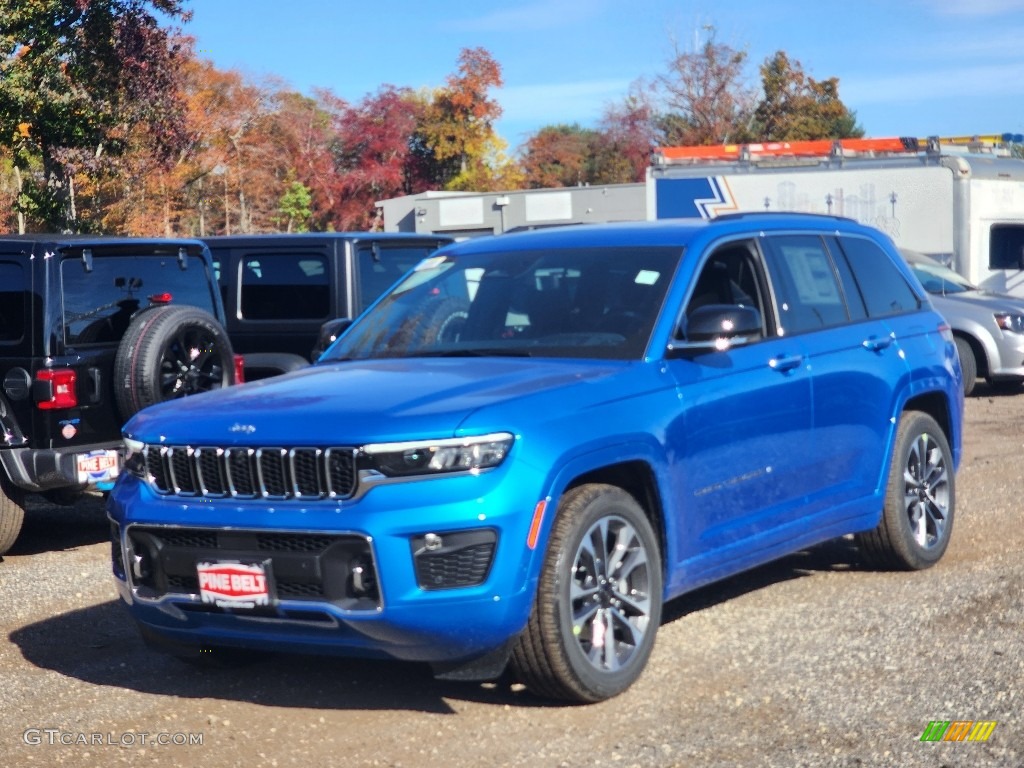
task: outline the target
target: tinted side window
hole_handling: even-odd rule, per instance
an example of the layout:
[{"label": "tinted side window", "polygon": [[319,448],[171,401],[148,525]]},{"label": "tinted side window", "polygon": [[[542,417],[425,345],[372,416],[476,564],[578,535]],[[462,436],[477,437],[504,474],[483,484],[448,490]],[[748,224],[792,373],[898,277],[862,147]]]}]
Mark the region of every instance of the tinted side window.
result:
[{"label": "tinted side window", "polygon": [[136,311],[157,302],[196,306],[218,316],[205,261],[196,257],[189,257],[187,269],[182,270],[175,256],[146,256],[102,256],[94,259],[92,271],[87,271],[79,258],[66,258],[61,263],[65,341],[69,344],[106,343],[119,341]]},{"label": "tinted side window", "polygon": [[857,237],[842,237],[839,242],[854,275],[869,316],[880,317],[914,311],[920,308],[921,302],[904,276],[888,254],[875,243],[865,238]]},{"label": "tinted side window", "polygon": [[358,247],[356,256],[358,275],[358,283],[356,292],[357,312],[361,312],[421,261],[436,249],[434,244],[408,247],[385,247],[365,244]]},{"label": "tinted side window", "polygon": [[825,238],[839,277],[846,301],[847,309],[852,320],[861,320],[866,319],[868,315],[863,295],[846,258],[836,238]]},{"label": "tinted side window", "polygon": [[0,255],[0,342],[10,342],[19,341],[24,333],[25,302],[28,289],[26,273],[22,264],[15,262],[5,261]]},{"label": "tinted side window", "polygon": [[326,320],[329,313],[330,299],[328,261],[324,254],[308,253],[263,253],[244,257],[240,262],[241,312],[242,318],[260,320],[301,319]]},{"label": "tinted side window", "polygon": [[783,332],[788,334],[816,330],[848,322],[850,318],[833,262],[822,238],[814,235],[783,235],[767,238],[771,256],[770,269],[779,297],[779,314]]},{"label": "tinted side window", "polygon": [[989,262],[989,269],[1005,269],[1018,270],[1024,268],[1024,226],[1018,225],[993,225],[990,231]]}]

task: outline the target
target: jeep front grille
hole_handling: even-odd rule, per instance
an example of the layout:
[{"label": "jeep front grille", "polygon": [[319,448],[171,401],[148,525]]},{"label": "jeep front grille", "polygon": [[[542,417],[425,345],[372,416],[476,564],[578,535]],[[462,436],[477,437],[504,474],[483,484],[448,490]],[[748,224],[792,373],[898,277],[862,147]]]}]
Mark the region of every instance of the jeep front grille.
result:
[{"label": "jeep front grille", "polygon": [[146,476],[149,483],[160,494],[194,497],[255,499],[259,498],[280,500],[297,499],[349,498],[355,493],[357,480],[354,449],[345,447],[320,448],[181,446],[151,446],[144,449]]}]

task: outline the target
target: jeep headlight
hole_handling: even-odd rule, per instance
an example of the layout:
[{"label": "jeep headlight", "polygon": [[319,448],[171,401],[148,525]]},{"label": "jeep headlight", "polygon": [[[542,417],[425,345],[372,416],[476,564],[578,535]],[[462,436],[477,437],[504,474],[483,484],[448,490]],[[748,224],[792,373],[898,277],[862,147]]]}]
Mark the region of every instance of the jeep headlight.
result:
[{"label": "jeep headlight", "polygon": [[144,443],[124,436],[123,441],[125,449],[124,463],[123,469],[140,479],[146,480],[145,451],[146,447]]},{"label": "jeep headlight", "polygon": [[1020,334],[1024,333],[1024,315],[1013,313],[1004,312],[1002,313],[995,313],[994,317],[998,327],[1002,330]]},{"label": "jeep headlight", "polygon": [[498,466],[503,462],[514,440],[513,434],[503,432],[471,437],[374,444],[363,446],[360,452],[362,466],[388,477],[404,477],[484,470]]}]

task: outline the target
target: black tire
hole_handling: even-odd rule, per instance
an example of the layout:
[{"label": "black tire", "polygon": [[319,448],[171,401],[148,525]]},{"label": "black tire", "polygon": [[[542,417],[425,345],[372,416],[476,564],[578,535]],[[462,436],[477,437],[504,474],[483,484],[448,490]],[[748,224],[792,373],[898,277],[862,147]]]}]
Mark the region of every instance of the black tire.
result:
[{"label": "black tire", "polygon": [[444,344],[458,341],[468,315],[469,305],[467,301],[454,297],[436,300],[434,305],[425,311],[422,327],[424,328],[423,336],[425,344]]},{"label": "black tire", "polygon": [[125,421],[141,409],[157,403],[228,386],[234,382],[234,354],[226,332],[213,316],[201,309],[189,306],[164,306],[142,312],[133,319],[119,346],[114,371],[115,393],[120,415]]},{"label": "black tire", "polygon": [[876,529],[857,535],[858,544],[868,564],[875,567],[903,570],[920,570],[930,567],[940,560],[948,545],[953,528],[955,505],[955,478],[951,451],[946,437],[932,416],[916,411],[907,411],[900,418],[889,474],[881,523]]},{"label": "black tire", "polygon": [[963,376],[963,386],[965,396],[969,396],[974,390],[977,378],[977,364],[975,356],[970,343],[964,338],[957,336],[955,342],[959,357]]},{"label": "black tire", "polygon": [[559,506],[546,553],[533,611],[514,647],[511,660],[513,674],[536,695],[582,703],[598,702],[616,695],[627,689],[642,673],[652,650],[662,611],[662,578],[660,549],[653,528],[636,500],[620,488],[596,484],[580,486],[568,492]]},{"label": "black tire", "polygon": [[6,478],[0,478],[0,555],[6,554],[14,544],[18,537],[24,522],[24,491],[10,483]]}]

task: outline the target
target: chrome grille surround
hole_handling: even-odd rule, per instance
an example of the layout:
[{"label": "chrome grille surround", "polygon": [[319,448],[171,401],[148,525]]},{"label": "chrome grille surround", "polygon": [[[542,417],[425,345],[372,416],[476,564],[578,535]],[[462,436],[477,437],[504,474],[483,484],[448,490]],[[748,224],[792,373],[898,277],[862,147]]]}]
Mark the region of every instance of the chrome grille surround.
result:
[{"label": "chrome grille surround", "polygon": [[356,449],[349,447],[234,447],[171,445],[147,445],[144,449],[146,483],[158,494],[186,497],[288,500],[346,499],[352,497],[357,490]]}]

